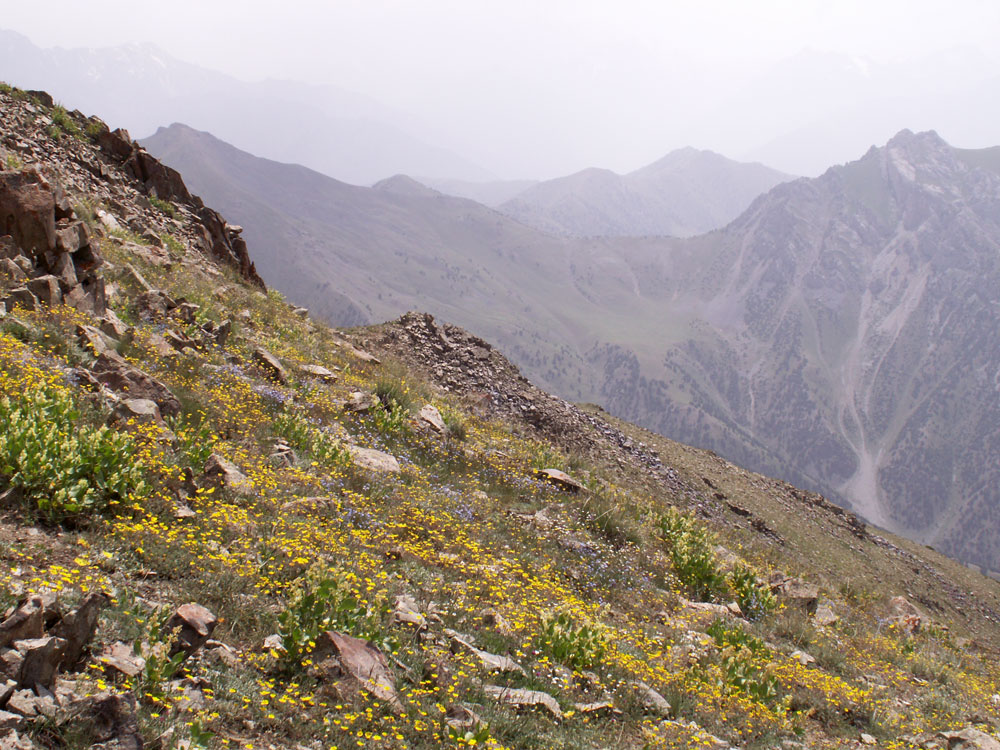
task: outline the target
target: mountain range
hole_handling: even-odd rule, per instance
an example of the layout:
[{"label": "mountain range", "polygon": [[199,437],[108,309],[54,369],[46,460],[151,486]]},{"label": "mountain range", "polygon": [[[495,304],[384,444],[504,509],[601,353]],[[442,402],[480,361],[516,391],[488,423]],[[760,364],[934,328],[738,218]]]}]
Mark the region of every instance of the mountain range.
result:
[{"label": "mountain range", "polygon": [[249,82],[176,59],[152,44],[133,44],[103,49],[38,47],[22,34],[0,29],[0,77],[23,88],[43,88],[66,106],[100,112],[105,119],[138,135],[147,135],[163,124],[179,120],[209,131],[255,154],[294,163],[308,163],[311,168],[351,183],[368,184],[399,172],[481,181],[495,178],[489,171],[450,151],[432,131],[412,116],[386,106],[369,97],[332,86],[309,85],[292,81]]},{"label": "mountain range", "polygon": [[1000,192],[996,150],[956,150],[935,134],[904,131],[855,162],[829,170],[820,177],[778,184],[725,228],[690,238],[570,238],[541,233],[471,201],[444,196],[401,178],[371,190],[345,186],[303,169],[256,159],[201,133],[175,125],[145,142],[150,150],[184,171],[190,185],[247,227],[262,275],[291,296],[341,324],[385,319],[417,306],[489,336],[537,380],[567,397],[600,402],[615,413],[678,439],[711,448],[738,462],[822,491],[874,521],[991,569],[998,570],[998,475],[987,457],[997,455],[998,319],[991,290],[997,288]]},{"label": "mountain range", "polygon": [[794,178],[762,165],[739,163],[712,152],[685,148],[676,150],[654,163],[625,175],[602,169],[588,169],[566,177],[534,185],[499,205],[498,210],[526,224],[551,233],[581,236],[631,236],[654,235],[690,236],[719,228],[738,216],[758,196],[778,184]]}]

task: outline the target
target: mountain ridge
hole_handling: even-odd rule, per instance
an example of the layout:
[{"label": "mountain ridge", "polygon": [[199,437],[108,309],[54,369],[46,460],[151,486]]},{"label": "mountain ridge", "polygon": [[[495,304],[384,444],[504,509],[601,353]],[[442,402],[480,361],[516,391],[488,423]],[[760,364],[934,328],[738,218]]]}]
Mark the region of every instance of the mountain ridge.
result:
[{"label": "mountain ridge", "polygon": [[[865,369],[866,358],[895,362],[905,345],[928,353],[925,368],[947,367],[933,339],[921,338],[906,305],[918,305],[917,285],[907,298],[909,271],[927,280],[955,269],[970,290],[981,286],[963,256],[964,243],[988,247],[993,235],[991,176],[966,162],[989,160],[992,151],[956,152],[936,135],[901,132],[888,144],[847,165],[830,168],[822,177],[779,184],[725,228],[691,239],[644,238],[582,239],[548,237],[517,228],[470,203],[409,203],[397,196],[393,223],[421,233],[433,210],[437,228],[412,252],[425,257],[419,270],[393,282],[393,260],[377,275],[398,292],[417,289],[424,307],[497,340],[537,380],[570,398],[601,402],[614,413],[684,441],[709,447],[753,469],[779,475],[860,508],[873,520],[907,532],[993,570],[1000,564],[993,545],[971,519],[989,516],[989,493],[967,506],[960,486],[980,484],[970,473],[944,503],[931,497],[932,477],[908,480],[900,462],[910,460],[950,475],[947,460],[920,453],[952,441],[975,456],[974,440],[932,420],[923,429],[949,436],[944,443],[924,442],[905,398],[893,397],[893,385]],[[385,319],[417,306],[413,298],[384,296],[388,288],[356,273],[382,245],[380,223],[373,218],[360,239],[338,240],[345,264],[341,273],[368,307],[365,320]],[[951,397],[941,376],[927,375],[920,398],[952,409],[960,389],[981,387],[955,380]],[[865,447],[864,440],[885,440],[885,412],[895,408],[900,422],[890,432],[911,447]],[[443,247],[461,237],[466,257],[427,253],[427,245]],[[884,496],[886,482],[894,498],[914,496],[911,511]],[[954,355],[978,360],[981,352],[970,343]],[[369,256],[355,255],[348,242],[367,242]],[[972,303],[963,314],[975,321],[982,310]],[[961,228],[951,239],[943,227],[950,222]],[[320,259],[325,240],[313,236]],[[465,293],[487,305],[465,304]],[[324,297],[300,288],[312,302]],[[197,181],[198,164],[190,164],[192,180]],[[949,200],[969,208],[955,213]],[[990,299],[982,289],[969,299]],[[343,226],[323,229],[343,235]],[[410,221],[417,212],[422,230]],[[902,307],[888,305],[894,294]],[[456,288],[454,278],[470,278]]]}]

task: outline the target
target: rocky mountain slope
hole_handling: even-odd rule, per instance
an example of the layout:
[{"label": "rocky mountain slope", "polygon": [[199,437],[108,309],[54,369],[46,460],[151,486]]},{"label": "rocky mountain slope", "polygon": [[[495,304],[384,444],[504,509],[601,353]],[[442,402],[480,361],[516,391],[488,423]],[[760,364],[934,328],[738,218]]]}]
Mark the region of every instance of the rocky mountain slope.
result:
[{"label": "rocky mountain slope", "polygon": [[0,616],[0,743],[10,748],[311,748],[315,747],[670,748],[994,747],[1000,718],[1000,586],[922,546],[876,532],[824,499],[541,392],[485,340],[419,313],[367,330],[335,331],[261,286],[237,229],[190,195],[181,177],[102,122],[56,108],[46,96],[0,87],[0,216],[3,228],[0,307],[0,577],[9,610]]},{"label": "rocky mountain slope", "polygon": [[[1000,567],[990,455],[997,455],[991,429],[994,310],[989,292],[998,240],[995,150],[955,150],[935,135],[903,132],[886,146],[816,179],[780,184],[724,229],[687,240],[663,238],[574,239],[549,237],[457,199],[396,193],[390,220],[358,193],[321,192],[290,169],[227,151],[214,141],[188,136],[149,142],[155,152],[184,169],[192,183],[248,226],[269,279],[339,322],[386,319],[417,306],[482,333],[502,346],[534,379],[569,398],[600,402],[613,412],[670,436],[716,450],[735,461],[826,493],[875,521],[994,571]],[[306,256],[295,238],[306,224],[306,208],[330,219],[308,235]],[[321,288],[336,278],[349,279],[349,306]],[[311,288],[284,276],[283,268],[309,269]],[[296,219],[258,221],[278,206]],[[250,184],[257,186],[253,211],[243,204]]]},{"label": "rocky mountain slope", "polygon": [[409,116],[362,95],[333,87],[286,81],[248,82],[176,59],[155,46],[134,44],[113,48],[39,48],[21,34],[0,29],[0,77],[24,88],[43,88],[68,107],[102,112],[106,118],[138,135],[148,135],[165,123],[180,121],[208,130],[255,153],[288,162],[305,163],[322,172],[348,182],[366,185],[400,172],[470,180],[489,180],[493,174],[418,134],[421,129]]},{"label": "rocky mountain slope", "polygon": [[757,163],[738,163],[713,152],[687,148],[676,150],[654,163],[625,175],[619,175],[609,170],[591,169],[533,186],[498,206],[499,211],[546,232],[579,236],[624,236],[665,235],[682,237],[700,234],[723,226],[743,212],[755,198],[792,177]]}]

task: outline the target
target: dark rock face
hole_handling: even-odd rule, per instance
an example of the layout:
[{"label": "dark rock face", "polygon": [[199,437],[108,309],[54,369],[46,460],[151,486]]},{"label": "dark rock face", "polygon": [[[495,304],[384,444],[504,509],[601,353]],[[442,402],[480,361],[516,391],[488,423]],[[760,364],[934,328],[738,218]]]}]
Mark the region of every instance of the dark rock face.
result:
[{"label": "dark rock face", "polygon": [[[26,285],[36,302],[53,307],[64,302],[84,310],[103,315],[105,304],[103,281],[95,274],[102,261],[91,244],[89,232],[84,222],[72,219],[72,211],[64,194],[33,169],[17,172],[0,172],[0,229],[9,239],[1,248],[11,261],[23,256],[28,262],[27,275],[35,276]],[[32,307],[31,299],[23,295],[12,302]]]}]

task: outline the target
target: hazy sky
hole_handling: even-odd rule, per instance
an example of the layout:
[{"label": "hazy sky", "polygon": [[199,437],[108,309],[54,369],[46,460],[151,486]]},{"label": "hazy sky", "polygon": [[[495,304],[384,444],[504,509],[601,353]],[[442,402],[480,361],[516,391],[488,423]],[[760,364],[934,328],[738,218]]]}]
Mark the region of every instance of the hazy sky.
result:
[{"label": "hazy sky", "polygon": [[768,131],[781,123],[727,116],[723,103],[735,101],[774,65],[806,49],[837,52],[878,63],[908,63],[939,51],[961,49],[967,58],[949,74],[963,78],[985,69],[996,76],[1000,65],[993,51],[1000,35],[1000,3],[995,0],[740,0],[660,1],[614,0],[419,0],[258,1],[182,0],[160,3],[111,0],[48,0],[40,4],[1,0],[0,25],[24,33],[41,46],[94,47],[151,41],[176,57],[248,79],[283,78],[330,84],[363,93],[416,116],[438,141],[506,176],[550,176],[593,164],[627,171],[683,145],[713,148],[742,159],[781,133]]}]

